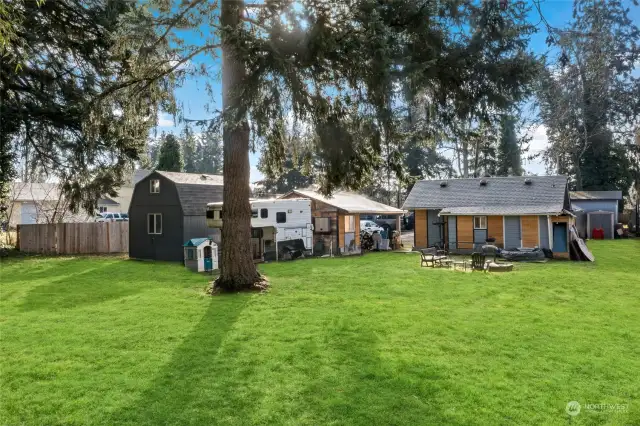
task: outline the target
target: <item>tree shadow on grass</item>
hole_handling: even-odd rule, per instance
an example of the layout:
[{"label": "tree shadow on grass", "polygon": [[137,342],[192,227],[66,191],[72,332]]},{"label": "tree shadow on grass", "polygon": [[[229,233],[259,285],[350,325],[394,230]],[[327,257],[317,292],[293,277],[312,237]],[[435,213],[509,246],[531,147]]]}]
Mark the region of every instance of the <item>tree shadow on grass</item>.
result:
[{"label": "tree shadow on grass", "polygon": [[203,425],[220,423],[220,414],[235,396],[238,391],[229,382],[229,377],[233,376],[232,362],[233,355],[222,353],[225,340],[252,297],[260,297],[255,294],[236,294],[213,297],[209,306],[198,323],[175,351],[170,360],[157,374],[146,391],[131,400],[124,406],[112,412],[98,422],[102,424],[169,425],[183,425],[192,424]]},{"label": "tree shadow on grass", "polygon": [[[88,263],[84,260],[79,260],[79,264],[72,264],[66,269],[59,268],[55,271],[72,271],[66,274],[54,276],[50,273],[51,280],[44,284],[36,286],[27,294],[21,307],[23,311],[44,310],[55,310],[95,304],[136,294],[149,289],[161,286],[175,286],[180,273],[185,273],[185,280],[194,278],[188,272],[172,270],[170,275],[166,273],[166,265],[160,265],[137,263],[119,260],[109,260],[96,263]],[[94,265],[88,269],[85,265]],[[48,270],[41,273],[46,275]],[[29,279],[37,279],[30,276]]]}]

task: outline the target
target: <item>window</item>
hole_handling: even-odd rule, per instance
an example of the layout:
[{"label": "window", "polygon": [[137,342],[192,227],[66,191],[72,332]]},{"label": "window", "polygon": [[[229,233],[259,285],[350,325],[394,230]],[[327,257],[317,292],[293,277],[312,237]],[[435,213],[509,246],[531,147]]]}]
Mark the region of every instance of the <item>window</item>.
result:
[{"label": "window", "polygon": [[110,214],[106,214],[105,217],[107,219],[113,219],[113,214],[109,213]]},{"label": "window", "polygon": [[326,217],[315,217],[314,220],[314,229],[316,232],[323,233],[329,232],[331,231],[330,226],[330,218]]},{"label": "window", "polygon": [[194,248],[188,248],[187,251],[187,260],[194,260],[195,258],[195,253],[196,249]]},{"label": "window", "polygon": [[102,213],[106,212],[107,211],[107,207],[105,206],[99,206],[99,212]]},{"label": "window", "polygon": [[487,229],[487,217],[485,216],[475,216],[474,219],[474,229]]},{"label": "window", "polygon": [[124,213],[122,213],[120,214],[121,218],[126,219],[130,218],[129,217],[128,214]]},{"label": "window", "polygon": [[264,219],[268,218],[268,209],[264,208],[263,207],[260,211],[260,216],[263,220]]},{"label": "window", "polygon": [[151,213],[149,214],[148,215],[148,233],[151,234],[162,234],[162,214],[156,213]]},{"label": "window", "polygon": [[160,180],[158,179],[153,179],[151,180],[150,181],[150,193],[159,193],[160,191]]},{"label": "window", "polygon": [[348,215],[344,216],[344,232],[355,232],[355,216],[351,215]]},{"label": "window", "polygon": [[276,215],[276,223],[286,223],[286,212],[277,212]]},{"label": "window", "polygon": [[252,212],[252,218],[258,218],[258,211],[257,209],[253,209]]}]

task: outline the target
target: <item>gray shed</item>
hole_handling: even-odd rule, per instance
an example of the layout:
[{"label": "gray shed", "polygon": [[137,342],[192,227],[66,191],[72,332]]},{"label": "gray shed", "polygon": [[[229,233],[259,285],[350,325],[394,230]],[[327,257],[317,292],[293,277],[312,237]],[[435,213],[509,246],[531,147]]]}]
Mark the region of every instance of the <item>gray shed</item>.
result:
[{"label": "gray shed", "polygon": [[222,201],[223,180],[222,176],[212,175],[156,171],[140,180],[135,186],[129,210],[130,231],[129,240],[129,256],[133,258],[184,262],[183,243],[193,238],[210,237],[216,242],[220,241],[219,231],[206,226],[206,211],[207,203]]},{"label": "gray shed", "polygon": [[618,207],[622,197],[622,191],[576,191],[570,193],[572,207],[576,216],[576,225],[579,235],[583,238],[591,238],[592,228],[603,228],[605,232],[605,238],[610,239],[614,237],[613,232],[614,224],[618,222]]}]

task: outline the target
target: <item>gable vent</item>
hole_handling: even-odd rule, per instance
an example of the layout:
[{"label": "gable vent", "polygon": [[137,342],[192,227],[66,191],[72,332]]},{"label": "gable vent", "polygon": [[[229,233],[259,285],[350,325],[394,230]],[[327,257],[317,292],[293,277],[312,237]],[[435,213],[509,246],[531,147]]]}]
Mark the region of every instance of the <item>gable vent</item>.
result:
[{"label": "gable vent", "polygon": [[440,187],[445,187],[449,184],[445,181],[441,181],[440,183]]},{"label": "gable vent", "polygon": [[480,182],[480,186],[486,186],[488,182],[486,179],[482,179]]},{"label": "gable vent", "polygon": [[527,185],[531,185],[533,182],[531,178],[526,178],[524,182]]}]

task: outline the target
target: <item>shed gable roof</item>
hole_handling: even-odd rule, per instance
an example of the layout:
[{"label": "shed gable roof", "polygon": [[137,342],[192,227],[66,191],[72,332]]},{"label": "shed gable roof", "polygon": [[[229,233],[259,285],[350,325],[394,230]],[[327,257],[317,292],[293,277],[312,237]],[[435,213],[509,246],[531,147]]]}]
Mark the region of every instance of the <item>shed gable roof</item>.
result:
[{"label": "shed gable roof", "polygon": [[[502,208],[506,211],[518,206],[526,206],[532,210],[561,212],[566,208],[565,198],[567,194],[567,176],[519,176],[517,177],[491,177],[464,179],[432,180],[423,180],[416,183],[403,205],[403,209],[434,209],[472,207],[491,207],[495,212]],[[530,184],[525,183],[526,179],[530,179]],[[487,185],[481,185],[481,181],[485,181]]]},{"label": "shed gable roof", "polygon": [[183,212],[184,216],[204,216],[206,213],[207,203],[213,202],[222,201],[223,187],[223,177],[218,175],[212,175],[196,173],[186,173],[159,171],[155,171],[140,182],[146,182],[147,178],[152,179],[155,173],[171,181],[175,185]]},{"label": "shed gable roof", "polygon": [[392,207],[372,200],[360,194],[346,191],[338,191],[333,193],[331,197],[327,197],[312,189],[296,189],[290,193],[295,193],[304,197],[319,201],[350,213],[390,214],[402,214],[403,210]]},{"label": "shed gable roof", "polygon": [[622,191],[572,191],[570,195],[571,200],[622,200]]}]

